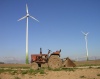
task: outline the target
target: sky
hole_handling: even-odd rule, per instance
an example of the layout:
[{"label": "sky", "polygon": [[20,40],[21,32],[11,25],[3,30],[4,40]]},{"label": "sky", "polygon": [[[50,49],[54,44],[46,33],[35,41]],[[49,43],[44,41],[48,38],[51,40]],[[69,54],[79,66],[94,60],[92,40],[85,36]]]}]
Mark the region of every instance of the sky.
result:
[{"label": "sky", "polygon": [[80,32],[82,31],[86,33],[89,32],[87,39],[88,39],[88,47],[89,55],[90,57],[95,56],[100,56],[100,0],[0,0],[0,57],[12,57],[25,58],[26,42],[26,19],[20,20],[22,21],[17,21],[17,20],[26,15],[26,3],[28,6],[29,14],[39,20],[39,22],[36,21],[30,18],[29,19],[29,29],[28,27],[29,35],[29,56],[30,58],[31,54],[38,54],[40,51],[40,47],[42,48],[42,52],[45,53],[47,53],[49,48],[53,52],[54,52],[61,49],[61,56],[62,58],[67,57],[75,58],[80,57],[85,57],[86,55],[86,49],[84,35]]}]

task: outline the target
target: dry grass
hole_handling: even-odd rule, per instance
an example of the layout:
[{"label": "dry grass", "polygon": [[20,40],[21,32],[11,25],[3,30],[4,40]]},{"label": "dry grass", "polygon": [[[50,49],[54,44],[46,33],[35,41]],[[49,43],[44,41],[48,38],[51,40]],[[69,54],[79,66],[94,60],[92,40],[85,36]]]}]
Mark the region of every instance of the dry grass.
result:
[{"label": "dry grass", "polygon": [[73,62],[77,65],[75,66],[100,66],[100,60],[92,60],[90,61],[79,61]]},{"label": "dry grass", "polygon": [[[46,74],[44,74],[44,71],[40,73],[38,73],[34,75],[33,74],[31,75],[27,73],[28,74],[24,73],[26,74],[17,74],[13,75],[8,73],[1,73],[0,76],[1,79],[100,79],[100,75],[99,72],[100,74],[100,69],[84,69],[80,70],[82,69],[78,69],[73,72],[73,71],[68,72],[70,71],[65,72],[67,71],[53,71],[49,70],[51,71],[46,71]],[[33,71],[30,71],[31,74]]]},{"label": "dry grass", "polygon": [[[0,79],[67,79],[65,78],[72,79],[100,79],[100,67],[96,68],[95,69],[91,67],[92,68],[82,69],[66,68],[65,68],[53,70],[45,68],[43,68],[40,70],[35,71],[31,69],[30,70],[31,64],[0,64],[0,69],[1,67],[0,74]],[[83,61],[73,62],[77,65],[75,66],[100,66],[100,60],[95,60],[97,61]],[[45,64],[41,66],[46,67],[47,67],[47,64],[45,65]],[[4,68],[8,68],[7,70],[3,70],[1,69],[6,69]],[[20,70],[24,68],[26,70]],[[17,70],[12,70],[14,69],[19,69]]]},{"label": "dry grass", "polygon": [[[31,64],[0,64],[0,69],[4,68],[17,69],[17,70],[24,69],[30,69],[31,68]],[[89,66],[89,68],[92,68],[92,66],[100,66],[100,60],[95,60],[97,61],[78,61],[73,63],[75,63],[77,67],[81,66],[85,67],[83,66]],[[48,67],[47,64],[48,63],[42,65],[43,69],[44,68]],[[60,70],[58,69],[59,70],[54,70],[56,71]],[[97,68],[100,69],[100,67]],[[50,69],[49,68],[49,70],[50,70]]]},{"label": "dry grass", "polygon": [[21,68],[21,67],[25,68],[26,66],[26,68],[31,67],[31,64],[0,64],[0,67],[4,68],[2,67],[10,68],[8,67],[13,68],[13,67],[16,68]]},{"label": "dry grass", "polygon": [[[79,61],[73,62],[77,65],[75,66],[93,66],[91,65],[96,66],[100,66],[100,60],[93,60],[89,61]],[[3,67],[9,68],[7,67],[14,68],[30,68],[31,66],[31,64],[0,64],[0,67],[4,68]],[[42,67],[47,67],[47,63],[45,64],[43,64]]]}]

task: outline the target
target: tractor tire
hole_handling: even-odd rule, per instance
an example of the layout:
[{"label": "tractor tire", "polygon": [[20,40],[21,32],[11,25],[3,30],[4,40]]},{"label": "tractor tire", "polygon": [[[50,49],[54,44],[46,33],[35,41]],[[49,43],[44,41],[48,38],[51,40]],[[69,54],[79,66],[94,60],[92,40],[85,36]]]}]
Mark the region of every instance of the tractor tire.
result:
[{"label": "tractor tire", "polygon": [[48,61],[48,64],[49,68],[53,69],[57,69],[61,67],[62,66],[62,62],[60,58],[59,59],[58,55],[51,55]]},{"label": "tractor tire", "polygon": [[31,65],[31,67],[33,70],[37,70],[38,68],[38,64],[35,62],[34,61]]}]

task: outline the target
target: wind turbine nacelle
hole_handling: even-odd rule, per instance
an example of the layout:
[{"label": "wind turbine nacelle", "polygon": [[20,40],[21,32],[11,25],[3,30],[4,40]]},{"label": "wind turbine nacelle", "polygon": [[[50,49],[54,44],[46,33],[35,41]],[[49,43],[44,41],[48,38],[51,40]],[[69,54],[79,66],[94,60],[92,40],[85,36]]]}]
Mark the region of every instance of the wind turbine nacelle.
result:
[{"label": "wind turbine nacelle", "polygon": [[28,17],[29,17],[29,14],[25,15]]}]

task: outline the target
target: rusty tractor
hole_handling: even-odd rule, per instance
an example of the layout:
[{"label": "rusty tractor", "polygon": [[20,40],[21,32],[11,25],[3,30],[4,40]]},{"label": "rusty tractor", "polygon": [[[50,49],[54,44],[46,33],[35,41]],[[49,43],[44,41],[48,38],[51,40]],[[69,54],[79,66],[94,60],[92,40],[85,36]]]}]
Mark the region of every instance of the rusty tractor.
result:
[{"label": "rusty tractor", "polygon": [[[51,50],[48,50],[48,53],[47,54],[42,54],[42,49],[40,48],[40,54],[33,54],[31,55],[31,67],[32,67],[32,69],[36,70],[37,69],[42,66],[41,65],[47,63],[48,67],[52,68],[52,69],[60,68],[62,66],[62,60],[60,59],[60,52],[61,52],[61,49],[59,51],[57,51],[50,54]],[[49,54],[50,54],[50,55]]]}]

